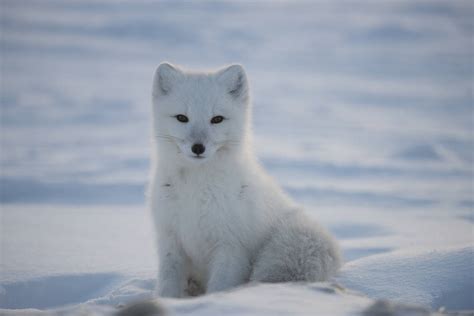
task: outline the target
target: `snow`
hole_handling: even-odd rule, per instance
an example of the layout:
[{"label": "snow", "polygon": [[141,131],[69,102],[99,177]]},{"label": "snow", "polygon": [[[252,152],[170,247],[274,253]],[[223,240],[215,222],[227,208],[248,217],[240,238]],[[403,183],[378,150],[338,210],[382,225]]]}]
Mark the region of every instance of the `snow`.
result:
[{"label": "snow", "polygon": [[149,100],[151,78],[158,63],[164,60],[198,68],[213,67],[236,61],[245,65],[252,87],[257,154],[266,168],[286,190],[339,239],[347,263],[332,282],[320,284],[252,284],[231,291],[187,300],[165,299],[157,302],[172,314],[220,315],[224,313],[256,315],[289,315],[302,314],[351,315],[391,309],[393,313],[423,315],[443,307],[449,310],[474,310],[473,132],[472,83],[472,2],[463,1],[340,2],[336,1],[226,2],[77,1],[1,1],[0,168],[0,313],[15,315],[110,314],[124,304],[152,298],[156,274],[154,236],[143,196],[149,167]]},{"label": "snow", "polygon": [[449,310],[458,309],[465,310],[474,309],[474,249],[468,246],[459,248],[437,250],[399,251],[387,254],[374,255],[348,263],[344,268],[338,280],[347,287],[360,292],[374,298],[389,298],[398,302],[418,304],[436,309],[443,307]]},{"label": "snow", "polygon": [[[443,213],[427,215],[423,210],[401,213],[397,211],[353,210],[356,216],[347,218],[347,208],[326,210],[313,205],[310,201],[305,201],[311,214],[325,223],[340,241],[347,262],[332,284],[303,284],[249,285],[229,292],[185,300],[168,299],[158,301],[167,311],[180,315],[189,313],[207,315],[233,314],[272,315],[277,312],[281,315],[310,314],[316,309],[335,315],[351,315],[374,304],[371,299],[389,299],[399,303],[420,305],[436,310],[442,307],[452,310],[473,310],[474,283],[472,233],[472,222]],[[47,310],[58,315],[89,312],[100,314],[113,313],[115,307],[138,301],[152,299],[155,282],[156,262],[150,216],[144,207],[37,205],[8,204],[2,206],[2,265],[0,301],[8,315],[14,309],[30,308],[35,316],[39,310]]]}]

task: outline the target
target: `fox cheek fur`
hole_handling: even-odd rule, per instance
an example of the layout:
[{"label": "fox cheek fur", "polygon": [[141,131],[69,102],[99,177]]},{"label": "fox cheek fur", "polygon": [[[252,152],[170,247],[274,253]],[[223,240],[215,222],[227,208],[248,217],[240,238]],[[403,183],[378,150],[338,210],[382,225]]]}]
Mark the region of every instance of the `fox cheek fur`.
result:
[{"label": "fox cheek fur", "polygon": [[157,69],[153,83],[152,101],[153,105],[154,161],[149,189],[149,201],[156,229],[159,264],[157,291],[160,296],[180,297],[229,289],[249,281],[266,282],[311,281],[325,281],[337,272],[341,261],[338,246],[331,236],[296,205],[265,172],[253,154],[250,126],[251,112],[248,79],[241,65],[232,65],[213,72],[197,72],[185,71],[168,63],[162,63]]}]

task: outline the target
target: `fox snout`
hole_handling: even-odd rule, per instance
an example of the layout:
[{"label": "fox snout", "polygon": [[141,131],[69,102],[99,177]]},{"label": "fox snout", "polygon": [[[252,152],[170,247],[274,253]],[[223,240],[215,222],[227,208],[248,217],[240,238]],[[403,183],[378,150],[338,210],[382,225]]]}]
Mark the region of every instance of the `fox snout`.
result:
[{"label": "fox snout", "polygon": [[203,144],[199,143],[194,143],[196,144],[193,144],[191,149],[193,153],[199,156],[205,152],[205,146]]}]

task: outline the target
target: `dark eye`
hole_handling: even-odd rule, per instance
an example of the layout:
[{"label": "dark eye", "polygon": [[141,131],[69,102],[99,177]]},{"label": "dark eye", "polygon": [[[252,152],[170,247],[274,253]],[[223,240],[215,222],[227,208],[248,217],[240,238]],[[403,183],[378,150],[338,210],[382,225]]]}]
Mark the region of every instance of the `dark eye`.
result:
[{"label": "dark eye", "polygon": [[184,123],[188,122],[189,120],[187,116],[180,114],[179,114],[175,116],[178,121]]},{"label": "dark eye", "polygon": [[224,117],[222,116],[216,116],[212,118],[211,121],[212,124],[217,124],[221,123],[224,119]]}]

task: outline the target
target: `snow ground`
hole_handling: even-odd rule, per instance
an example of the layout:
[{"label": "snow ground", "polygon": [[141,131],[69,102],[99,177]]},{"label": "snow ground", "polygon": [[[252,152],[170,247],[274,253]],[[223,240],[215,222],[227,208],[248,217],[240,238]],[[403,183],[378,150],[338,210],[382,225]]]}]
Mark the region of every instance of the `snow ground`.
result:
[{"label": "snow ground", "polygon": [[149,161],[149,92],[154,68],[162,59],[192,67],[213,67],[236,61],[245,65],[251,82],[255,109],[254,126],[258,156],[271,174],[340,240],[347,263],[334,281],[349,290],[342,290],[329,284],[256,285],[190,300],[165,300],[160,303],[174,314],[313,314],[316,309],[323,314],[350,315],[365,310],[376,298],[421,305],[431,309],[474,310],[473,206],[474,120],[472,101],[472,29],[473,4],[468,1],[370,1],[230,2],[72,1],[1,1],[0,182],[0,314],[38,314],[40,309],[60,315],[75,312],[112,313],[114,306],[151,297],[156,268],[153,236],[143,196]]}]

